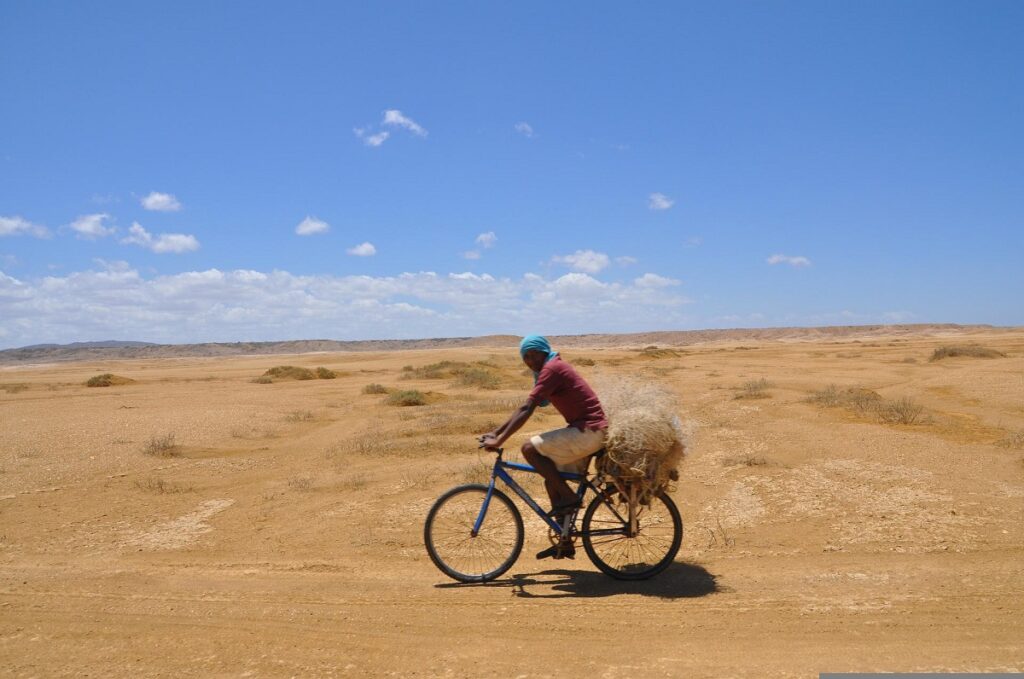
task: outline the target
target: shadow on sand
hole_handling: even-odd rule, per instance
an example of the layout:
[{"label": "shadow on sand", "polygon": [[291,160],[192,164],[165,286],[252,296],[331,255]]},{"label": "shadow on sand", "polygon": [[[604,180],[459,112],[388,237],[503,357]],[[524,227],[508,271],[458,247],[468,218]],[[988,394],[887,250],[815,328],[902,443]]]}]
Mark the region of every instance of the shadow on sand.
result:
[{"label": "shadow on sand", "polygon": [[596,571],[556,568],[530,573],[521,573],[486,583],[442,583],[434,586],[441,589],[478,587],[493,588],[510,588],[515,596],[527,598],[604,597],[628,594],[637,594],[667,599],[702,597],[722,590],[716,583],[716,577],[701,566],[675,561],[662,573],[648,580],[636,581],[620,581]]}]

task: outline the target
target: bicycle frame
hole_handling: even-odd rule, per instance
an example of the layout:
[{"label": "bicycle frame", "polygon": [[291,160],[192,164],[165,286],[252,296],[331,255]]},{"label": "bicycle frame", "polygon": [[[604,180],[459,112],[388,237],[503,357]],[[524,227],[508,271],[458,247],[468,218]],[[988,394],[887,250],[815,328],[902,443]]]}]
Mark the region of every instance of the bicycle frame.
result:
[{"label": "bicycle frame", "polygon": [[[553,530],[564,537],[568,536],[577,514],[582,507],[582,502],[587,490],[592,490],[596,495],[601,496],[601,492],[585,474],[560,471],[560,475],[564,480],[578,481],[577,496],[581,506],[566,517],[565,524],[561,525],[546,513],[527,491],[519,485],[507,470],[521,471],[540,474],[532,465],[505,461],[502,456],[504,451],[499,448],[486,494],[479,514],[474,524],[471,535],[475,537],[483,524],[496,484],[499,479],[509,488]],[[617,517],[628,525],[630,519],[625,519],[605,500],[606,504]],[[589,532],[593,535],[618,533],[616,529],[610,529]]]}]

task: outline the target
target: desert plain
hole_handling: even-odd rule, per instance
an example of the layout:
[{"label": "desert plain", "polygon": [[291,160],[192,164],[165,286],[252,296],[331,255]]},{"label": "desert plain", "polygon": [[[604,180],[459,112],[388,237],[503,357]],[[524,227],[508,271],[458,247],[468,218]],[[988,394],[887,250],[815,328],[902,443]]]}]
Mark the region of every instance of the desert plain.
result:
[{"label": "desert plain", "polygon": [[[651,581],[621,582],[605,577],[580,553],[575,560],[536,561],[532,554],[548,544],[544,528],[528,516],[524,554],[506,575],[487,585],[459,585],[436,570],[425,553],[421,532],[428,507],[448,487],[487,479],[491,456],[475,448],[474,435],[501,423],[531,386],[512,344],[286,355],[112,359],[0,366],[0,674],[15,677],[95,676],[812,677],[823,671],[1024,671],[1024,329],[921,328],[775,337],[736,336],[686,344],[569,341],[557,347],[593,383],[625,377],[658,383],[677,394],[692,432],[690,451],[673,494],[686,526],[677,562]],[[267,370],[279,365],[329,369],[334,379],[260,379]],[[372,385],[422,393],[424,405],[393,405]],[[981,346],[1003,355],[930,358],[942,346]],[[557,413],[543,412],[516,437],[561,425]],[[92,389],[84,382],[103,372],[130,382]]]}]

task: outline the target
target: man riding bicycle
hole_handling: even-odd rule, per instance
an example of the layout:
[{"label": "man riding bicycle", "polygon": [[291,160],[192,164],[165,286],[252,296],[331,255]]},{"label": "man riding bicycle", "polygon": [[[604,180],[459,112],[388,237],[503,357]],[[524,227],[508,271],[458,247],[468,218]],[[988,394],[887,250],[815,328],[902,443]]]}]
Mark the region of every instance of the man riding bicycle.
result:
[{"label": "man riding bicycle", "polygon": [[[571,365],[560,358],[543,336],[529,335],[520,342],[520,352],[523,362],[534,372],[535,384],[523,405],[515,411],[501,427],[480,437],[481,445],[490,450],[497,449],[523,426],[537,407],[552,404],[566,420],[567,427],[532,436],[521,448],[524,459],[542,475],[552,506],[550,515],[559,519],[579,508],[581,502],[559,474],[559,470],[585,472],[581,468],[591,456],[603,448],[608,422],[596,393]],[[537,559],[574,557],[572,543],[555,545],[537,554]]]}]

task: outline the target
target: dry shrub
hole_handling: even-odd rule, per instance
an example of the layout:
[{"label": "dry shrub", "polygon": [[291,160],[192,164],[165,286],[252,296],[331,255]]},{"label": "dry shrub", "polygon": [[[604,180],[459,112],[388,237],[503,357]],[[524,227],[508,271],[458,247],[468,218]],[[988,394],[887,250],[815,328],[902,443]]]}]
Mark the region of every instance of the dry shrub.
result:
[{"label": "dry shrub", "polygon": [[774,385],[765,378],[758,378],[760,379],[746,381],[740,388],[740,393],[733,398],[738,399],[756,399],[769,398],[772,396],[764,391]]},{"label": "dry shrub", "polygon": [[174,494],[194,491],[192,487],[166,481],[163,479],[154,477],[141,480],[136,480],[134,486],[140,490],[161,494]]},{"label": "dry shrub", "polygon": [[673,394],[656,385],[623,378],[605,378],[597,382],[597,391],[609,421],[606,443],[606,453],[597,463],[599,471],[612,476],[622,484],[638,488],[642,499],[658,493],[678,478],[678,466],[684,456],[688,437],[678,413],[677,399]]},{"label": "dry shrub", "polygon": [[312,477],[304,475],[305,476],[299,476],[289,479],[287,483],[289,488],[293,490],[304,491],[312,490],[313,485],[313,481]]},{"label": "dry shrub", "polygon": [[872,390],[858,387],[839,389],[833,384],[823,389],[812,393],[807,400],[812,403],[828,407],[844,407],[861,416],[875,417],[882,422],[900,424],[915,424],[922,421],[923,407],[909,397],[887,400]]},{"label": "dry shrub", "polygon": [[362,388],[361,393],[369,395],[382,394],[388,393],[388,389],[382,385],[377,383],[373,383],[366,385]]},{"label": "dry shrub", "polygon": [[476,367],[468,367],[457,372],[457,378],[456,383],[458,386],[475,387],[488,390],[494,390],[499,388],[501,382],[499,377],[488,370]]},{"label": "dry shrub", "polygon": [[578,366],[591,367],[596,365],[596,361],[590,358],[584,357],[579,357],[581,358],[574,359],[570,361],[572,364]]},{"label": "dry shrub", "polygon": [[273,379],[267,375],[262,375],[252,380],[253,383],[262,384],[269,384],[273,383]]},{"label": "dry shrub", "polygon": [[180,454],[180,449],[176,442],[176,438],[174,433],[170,433],[151,437],[142,450],[143,454],[159,457],[172,457]]},{"label": "dry shrub", "polygon": [[639,351],[641,355],[646,358],[660,359],[667,358],[677,358],[681,355],[674,350],[661,348],[655,345],[650,345]]},{"label": "dry shrub", "polygon": [[916,357],[906,357],[901,361],[904,363],[910,364],[914,364],[918,362]]},{"label": "dry shrub", "polygon": [[14,394],[19,393],[28,389],[30,387],[26,384],[22,383],[10,383],[6,384],[0,385],[0,389],[4,391],[9,394]]},{"label": "dry shrub", "polygon": [[309,380],[316,379],[315,374],[307,368],[286,365],[282,366],[276,366],[269,369],[264,373],[265,377],[282,380],[286,379],[299,380]]},{"label": "dry shrub", "polygon": [[936,348],[928,361],[932,362],[952,357],[994,358],[999,358],[1006,357],[1005,353],[992,349],[976,345],[952,345]]},{"label": "dry shrub", "polygon": [[308,410],[295,410],[287,414],[284,419],[288,422],[302,422],[314,420],[315,418],[314,414]]},{"label": "dry shrub", "polygon": [[334,379],[338,377],[338,375],[336,372],[321,366],[316,368],[315,371],[316,377],[319,379]]},{"label": "dry shrub", "polygon": [[884,402],[879,406],[878,411],[880,418],[886,422],[902,424],[913,424],[918,421],[923,411],[923,407],[908,397],[901,397],[901,398]]},{"label": "dry shrub", "polygon": [[385,400],[386,405],[399,406],[420,406],[426,404],[426,398],[424,394],[417,390],[404,390],[402,391],[397,391],[389,395]]},{"label": "dry shrub", "polygon": [[1007,448],[1019,449],[1024,448],[1024,430],[1009,433],[1004,438],[997,442],[997,445]]},{"label": "dry shrub", "polygon": [[90,387],[105,387],[132,384],[134,380],[109,373],[105,373],[91,377],[85,382],[85,386]]}]

